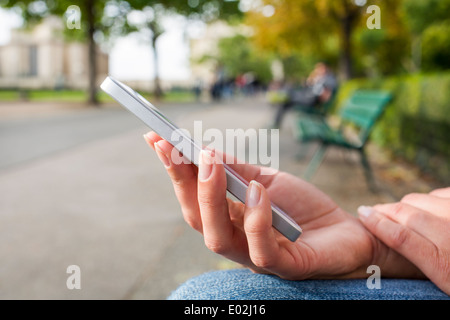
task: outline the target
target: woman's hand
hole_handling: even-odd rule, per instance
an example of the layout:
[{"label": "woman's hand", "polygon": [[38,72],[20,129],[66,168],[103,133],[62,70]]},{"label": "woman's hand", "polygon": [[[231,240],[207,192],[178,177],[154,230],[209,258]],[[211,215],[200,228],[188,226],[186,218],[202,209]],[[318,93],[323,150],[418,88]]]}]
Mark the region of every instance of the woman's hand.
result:
[{"label": "woman's hand", "polygon": [[389,247],[401,254],[413,263],[432,281],[441,289],[450,295],[450,188],[436,190],[428,194],[408,194],[398,203],[378,205],[372,208],[368,207],[360,208],[360,218],[366,228]]},{"label": "woman's hand", "polygon": [[[417,268],[397,253],[389,249],[378,240],[363,226],[359,220],[341,209],[326,195],[305,181],[283,172],[273,171],[271,175],[261,175],[262,167],[245,164],[227,164],[244,178],[251,182],[247,194],[246,205],[226,198],[226,174],[220,157],[202,150],[199,168],[191,164],[175,164],[171,159],[173,146],[151,131],[144,137],[163,163],[171,179],[186,222],[192,227],[203,234],[206,246],[211,250],[245,266],[258,273],[270,273],[288,279],[323,278],[344,278],[367,277],[366,269],[369,265],[376,264],[380,266],[383,276],[383,269],[395,265],[395,269],[387,275],[395,276],[399,273],[411,277],[421,276]],[[291,242],[278,233],[272,226],[272,217],[270,199],[292,217],[302,228],[304,232],[296,242]]]}]

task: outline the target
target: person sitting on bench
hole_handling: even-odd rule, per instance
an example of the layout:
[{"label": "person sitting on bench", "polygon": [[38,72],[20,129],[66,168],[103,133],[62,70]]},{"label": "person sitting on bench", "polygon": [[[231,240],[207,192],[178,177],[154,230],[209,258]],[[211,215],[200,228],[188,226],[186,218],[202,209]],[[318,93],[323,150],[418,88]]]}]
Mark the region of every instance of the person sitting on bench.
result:
[{"label": "person sitting on bench", "polygon": [[289,109],[295,105],[299,105],[304,109],[311,109],[316,107],[319,105],[329,101],[337,87],[337,81],[335,76],[327,64],[322,62],[316,64],[314,69],[307,78],[306,86],[299,88],[291,89],[288,93],[288,100],[282,104],[277,111],[275,118],[274,127],[279,128],[284,115]]}]

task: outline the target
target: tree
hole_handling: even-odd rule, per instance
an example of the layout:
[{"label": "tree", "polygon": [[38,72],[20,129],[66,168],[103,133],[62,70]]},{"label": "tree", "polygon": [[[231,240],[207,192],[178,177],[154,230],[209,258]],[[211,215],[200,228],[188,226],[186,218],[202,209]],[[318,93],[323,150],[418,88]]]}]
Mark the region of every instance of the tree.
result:
[{"label": "tree", "polygon": [[289,0],[265,0],[265,5],[274,7],[274,16],[266,17],[263,10],[249,11],[248,16],[248,23],[256,28],[257,40],[265,46],[275,48],[280,45],[282,53],[287,54],[291,53],[292,49],[302,49],[303,53],[319,53],[319,56],[326,52],[326,46],[338,42],[340,57],[340,67],[344,78],[352,78],[352,50],[351,39],[353,31],[363,12],[362,8],[356,5],[353,0],[337,0],[333,1],[319,0],[314,1],[310,0],[303,1]]},{"label": "tree", "polygon": [[437,23],[430,26],[423,32],[422,41],[422,66],[423,70],[430,71],[450,69],[450,20],[449,22]]},{"label": "tree", "polygon": [[220,39],[218,43],[218,52],[217,56],[211,57],[203,57],[214,60],[218,66],[223,67],[228,78],[235,78],[246,73],[251,73],[260,81],[265,84],[268,84],[272,78],[271,69],[271,60],[268,55],[256,50],[249,38],[248,37],[238,34],[234,36]]},{"label": "tree", "polygon": [[175,0],[155,1],[129,0],[130,12],[139,12],[139,22],[134,25],[138,30],[148,35],[154,59],[155,72],[153,94],[158,100],[163,94],[160,82],[159,69],[158,67],[159,63],[157,46],[157,42],[164,32],[164,29],[161,24],[161,17],[168,14],[181,14],[189,19],[198,20],[202,20],[206,22],[210,22],[219,19],[231,19],[242,16],[238,8],[238,1],[195,0],[183,1]]},{"label": "tree", "polygon": [[[79,6],[81,13],[81,30],[77,38],[88,42],[88,61],[89,75],[88,102],[94,105],[98,104],[96,79],[97,74],[96,53],[96,37],[101,35],[105,37],[123,35],[137,30],[136,26],[129,25],[128,14],[133,10],[143,10],[147,8],[162,8],[169,11],[176,12],[197,19],[209,20],[234,16],[239,13],[237,2],[227,2],[211,0],[191,0],[187,1],[169,0],[151,0],[147,1],[141,0],[131,0],[127,1],[117,0],[83,0],[74,2],[67,0],[9,0],[0,4],[8,8],[14,7],[19,8],[24,18],[25,23],[32,24],[51,14],[63,17],[68,7],[74,5]],[[156,52],[156,42],[163,31],[158,20],[161,9],[157,14],[144,25],[152,31],[151,40],[153,51]],[[158,57],[155,55],[156,63]],[[159,81],[156,76],[157,84]]]},{"label": "tree", "polygon": [[[297,52],[302,56],[313,56],[318,60],[322,59],[334,61],[339,61],[339,68],[344,79],[350,79],[355,73],[355,48],[354,39],[355,31],[362,28],[366,28],[366,20],[369,16],[366,12],[367,3],[363,0],[306,0],[302,1],[292,0],[265,0],[263,6],[254,8],[248,12],[246,22],[255,29],[255,40],[260,46],[277,52],[282,58],[293,55]],[[388,15],[398,7],[398,0],[387,0],[376,3],[381,6],[381,13]],[[272,15],[267,15],[267,6],[273,7]]]},{"label": "tree", "polygon": [[414,65],[417,70],[421,69],[423,59],[425,69],[432,70],[449,68],[450,66],[448,55],[450,51],[449,37],[450,23],[450,0],[402,0],[402,7],[405,22],[409,29],[413,38],[412,54]]},{"label": "tree", "polygon": [[[98,105],[97,92],[97,71],[95,35],[99,32],[103,32],[108,33],[107,30],[114,21],[125,21],[122,13],[126,12],[127,3],[122,1],[88,0],[77,1],[76,3],[66,0],[56,1],[46,0],[48,1],[38,0],[25,0],[19,1],[15,0],[5,1],[4,5],[9,8],[14,7],[19,8],[24,18],[25,23],[29,25],[37,22],[41,19],[49,15],[54,15],[63,17],[68,8],[74,4],[80,8],[81,16],[81,28],[75,37],[88,42],[88,102],[93,105]],[[106,6],[110,6],[109,10],[105,10]],[[123,22],[123,27],[127,24]],[[110,9],[114,6],[114,10]]]},{"label": "tree", "polygon": [[[362,24],[357,26],[354,32],[353,40],[354,52],[353,59],[360,72],[371,77],[396,74],[411,70],[410,54],[411,40],[410,34],[402,18],[401,5],[401,1],[392,2],[384,1],[378,3],[381,14],[381,29],[370,29]],[[368,13],[365,18],[369,17]]]},{"label": "tree", "polygon": [[164,28],[163,28],[161,23],[160,18],[164,13],[165,9],[161,5],[157,4],[152,7],[148,6],[143,7],[140,11],[133,8],[130,14],[134,14],[134,20],[136,21],[131,24],[142,34],[143,34],[145,39],[148,40],[152,50],[153,55],[155,72],[154,79],[153,93],[155,98],[158,99],[163,96],[163,92],[161,87],[159,71],[159,63],[157,46],[157,42],[160,37],[164,32]]}]

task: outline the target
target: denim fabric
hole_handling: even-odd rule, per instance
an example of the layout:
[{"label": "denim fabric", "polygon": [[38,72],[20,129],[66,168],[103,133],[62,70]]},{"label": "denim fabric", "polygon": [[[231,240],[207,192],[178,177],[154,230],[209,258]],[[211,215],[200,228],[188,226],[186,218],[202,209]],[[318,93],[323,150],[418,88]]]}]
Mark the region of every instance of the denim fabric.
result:
[{"label": "denim fabric", "polygon": [[389,300],[408,299],[437,300],[441,299],[450,300],[449,296],[444,293],[431,282],[426,280],[386,279],[381,278],[381,289],[367,289],[367,279],[341,280],[312,280],[294,281],[284,280],[272,275],[255,274],[246,269],[236,269],[234,270],[216,271],[207,273],[191,279],[183,284],[167,298],[170,300],[291,300]]}]

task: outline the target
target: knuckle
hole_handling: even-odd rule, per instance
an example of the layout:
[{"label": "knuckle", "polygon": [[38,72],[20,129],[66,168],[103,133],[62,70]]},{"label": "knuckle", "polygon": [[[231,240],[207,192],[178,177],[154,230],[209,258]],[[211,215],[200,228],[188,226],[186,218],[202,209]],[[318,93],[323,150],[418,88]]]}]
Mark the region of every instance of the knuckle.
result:
[{"label": "knuckle", "polygon": [[400,203],[409,203],[414,202],[423,195],[419,193],[411,193],[402,197]]},{"label": "knuckle", "polygon": [[393,215],[397,215],[399,214],[403,211],[404,207],[404,204],[402,202],[398,202],[394,204],[393,205],[392,209],[392,213]]},{"label": "knuckle", "polygon": [[447,284],[449,290],[450,292],[450,257],[447,256],[447,259],[445,260],[444,261],[441,274],[443,278],[443,280],[442,282]]},{"label": "knuckle", "polygon": [[390,236],[390,246],[395,249],[401,248],[409,239],[410,235],[409,230],[402,226],[399,226]]},{"label": "knuckle", "polygon": [[369,219],[366,221],[366,225],[373,234],[378,235],[382,234],[383,228],[382,230],[381,224],[382,218],[376,218],[374,219]]},{"label": "knuckle", "polygon": [[201,194],[199,191],[198,198],[199,206],[202,208],[211,208],[215,207],[212,197],[207,194],[203,192]]},{"label": "knuckle", "polygon": [[177,175],[173,174],[169,174],[169,175],[171,179],[174,190],[177,194],[182,194],[186,192],[187,190],[187,184],[185,180],[178,177]]},{"label": "knuckle", "polygon": [[205,244],[208,249],[213,252],[217,254],[222,255],[227,254],[229,250],[228,245],[223,242],[218,240],[214,240],[205,238]]},{"label": "knuckle", "polygon": [[253,256],[251,259],[255,266],[259,268],[266,269],[270,269],[274,266],[274,262],[273,259],[267,256],[263,255],[256,255],[258,256]]},{"label": "knuckle", "polygon": [[195,230],[199,232],[202,232],[202,225],[201,221],[198,220],[200,219],[195,218],[190,215],[184,214],[184,219],[189,226]]},{"label": "knuckle", "polygon": [[247,223],[244,224],[244,229],[247,236],[253,238],[251,239],[264,237],[266,236],[268,231],[270,231],[266,227],[260,224],[253,223],[249,223],[246,221]]},{"label": "knuckle", "polygon": [[446,250],[447,251],[439,251],[437,255],[438,256],[435,260],[436,262],[436,266],[439,274],[446,278],[447,282],[450,278],[450,252]]}]

